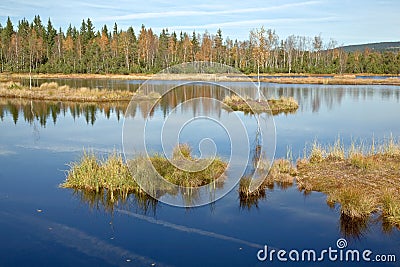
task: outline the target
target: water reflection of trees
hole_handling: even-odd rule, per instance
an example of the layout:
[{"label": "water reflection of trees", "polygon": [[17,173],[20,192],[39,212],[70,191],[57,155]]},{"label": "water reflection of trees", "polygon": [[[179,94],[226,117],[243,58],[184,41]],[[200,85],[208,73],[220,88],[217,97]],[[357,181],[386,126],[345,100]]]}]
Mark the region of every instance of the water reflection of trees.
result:
[{"label": "water reflection of trees", "polygon": [[[389,87],[383,87],[378,90],[376,86],[334,86],[312,85],[279,85],[263,84],[261,88],[264,95],[268,98],[278,98],[281,96],[294,97],[299,103],[299,110],[317,112],[324,107],[329,110],[340,105],[345,97],[351,98],[355,101],[362,101],[378,97],[383,100],[392,100],[400,102],[400,90]],[[37,119],[43,127],[49,121],[56,123],[58,115],[66,116],[68,112],[75,119],[83,116],[88,124],[94,124],[98,115],[103,114],[105,118],[110,118],[114,113],[119,121],[123,116],[129,103],[83,103],[61,102],[35,101],[16,99],[8,99],[0,98],[0,119],[4,118],[5,114],[10,113],[14,122],[17,123],[19,114],[23,114],[23,118],[30,123]],[[150,101],[141,101],[133,103],[134,107],[130,109],[131,114],[127,115],[135,118],[137,111],[141,114],[143,118],[154,115],[155,110],[160,109],[164,116],[180,104],[188,100],[196,98],[204,97],[221,100],[231,92],[217,85],[202,83],[193,83],[177,87],[165,94],[155,108],[153,106],[154,103]],[[215,101],[205,101],[202,103],[181,106],[181,112],[192,112],[194,116],[200,112],[203,114],[209,114],[216,111],[221,112],[221,106]],[[225,83],[224,85],[235,90],[244,96],[254,98],[256,91],[247,83]],[[146,90],[162,93],[168,88],[172,88],[178,83],[166,84],[161,82],[148,84]]]},{"label": "water reflection of trees", "polygon": [[98,114],[103,114],[107,119],[114,113],[119,121],[124,113],[128,104],[127,102],[123,103],[101,103],[97,104],[93,103],[56,102],[42,101],[34,101],[18,99],[8,99],[0,98],[0,117],[2,120],[7,113],[11,114],[14,122],[16,124],[21,114],[25,122],[32,124],[37,120],[43,128],[50,121],[55,125],[58,117],[61,116],[65,117],[67,113],[71,114],[74,120],[81,117],[84,117],[86,122],[93,125],[95,122]]},{"label": "water reflection of trees", "polygon": [[[155,103],[154,101],[140,101],[131,103],[131,106],[129,110],[139,111],[143,118],[152,117],[156,110],[160,110],[164,117],[165,118],[170,112],[176,108],[178,112],[186,113],[191,112],[193,116],[201,114],[203,115],[214,114],[217,112],[217,116],[220,117],[222,112],[220,103],[216,101],[201,101],[200,98],[207,98],[216,99],[222,101],[225,96],[230,92],[228,90],[224,89],[219,86],[207,84],[205,85],[201,84],[190,84],[188,85],[180,86],[165,93],[160,100]],[[169,85],[149,84],[144,91],[147,93],[156,91],[155,92],[162,94],[169,88]],[[177,106],[195,98],[196,100],[187,105]],[[134,117],[133,113],[128,116]]]},{"label": "water reflection of trees", "polygon": [[351,98],[355,101],[363,101],[371,99],[375,96],[383,100],[393,100],[399,102],[400,100],[400,90],[391,87],[373,86],[360,86],[362,85],[355,86],[339,85],[335,86],[313,85],[266,85],[264,84],[262,88],[263,93],[267,98],[274,97],[276,98],[282,96],[290,96],[294,98],[299,102],[299,111],[307,111],[318,112],[322,107],[331,110],[332,108],[340,106],[344,98],[347,97]]},{"label": "water reflection of trees", "polygon": [[[298,102],[300,111],[308,111],[317,112],[324,107],[329,110],[340,105],[345,97],[351,98],[355,101],[363,101],[371,99],[375,96],[383,100],[391,100],[400,101],[400,90],[389,87],[355,85],[357,86],[341,85],[290,85],[261,83],[261,91],[266,98],[278,98],[282,96],[295,98]],[[207,83],[195,83],[197,82],[177,87],[166,95],[161,104],[162,109],[166,115],[170,109],[191,98],[198,97],[208,97],[222,100],[230,92],[218,85]],[[257,93],[254,86],[249,83],[231,82],[222,82],[221,85],[230,88],[246,97],[255,98]],[[161,94],[170,88],[178,85],[178,82],[169,82],[165,83],[160,82],[147,84],[142,88],[147,92],[155,91]],[[193,113],[196,107],[193,107]]]},{"label": "water reflection of trees", "polygon": [[[208,98],[217,99],[222,101],[225,96],[229,93],[227,90],[215,85],[208,85],[192,84],[178,87],[174,90],[170,91],[164,95],[159,104],[162,111],[165,117],[169,112],[175,108],[180,104],[185,102],[191,99],[200,98]],[[189,106],[182,106],[181,108],[182,112],[192,112],[193,115],[197,115],[201,111],[203,115],[211,114],[217,111],[221,114],[221,107],[217,102],[207,101],[201,102],[192,102],[197,104],[193,104]]]}]

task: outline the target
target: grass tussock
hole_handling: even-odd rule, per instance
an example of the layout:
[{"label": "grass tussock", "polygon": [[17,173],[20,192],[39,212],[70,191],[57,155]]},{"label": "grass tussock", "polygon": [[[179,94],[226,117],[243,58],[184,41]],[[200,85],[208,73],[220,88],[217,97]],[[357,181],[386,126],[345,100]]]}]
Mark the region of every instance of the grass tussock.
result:
[{"label": "grass tussock", "polygon": [[297,169],[298,173],[296,178],[297,184],[299,189],[306,192],[315,191],[326,193],[328,204],[333,205],[338,202],[341,207],[341,213],[352,218],[361,218],[368,217],[372,212],[380,211],[384,219],[389,221],[393,225],[400,226],[400,199],[399,195],[400,183],[400,144],[391,136],[379,144],[373,143],[368,147],[362,144],[357,145],[353,143],[347,151],[338,139],[334,145],[324,147],[316,142],[312,146],[309,157],[302,159],[297,162]]},{"label": "grass tussock", "polygon": [[278,99],[268,99],[267,101],[270,107],[272,112],[276,112],[295,111],[297,110],[299,106],[297,101],[292,97],[281,97]]},{"label": "grass tussock", "polygon": [[136,93],[126,90],[92,89],[86,87],[76,88],[71,88],[67,85],[59,86],[56,82],[44,83],[39,86],[41,87],[33,87],[30,89],[16,82],[6,82],[4,83],[0,83],[0,97],[15,98],[22,98],[36,100],[62,101],[85,102],[93,102],[97,103],[101,102],[124,101],[129,101],[133,98],[136,100],[142,100],[157,99],[161,97],[157,92],[152,92],[148,94]]},{"label": "grass tussock", "polygon": [[132,177],[132,176],[127,166],[123,161],[122,156],[115,152],[105,159],[98,159],[94,153],[85,151],[82,157],[78,162],[74,162],[69,165],[70,169],[67,173],[67,177],[65,181],[60,187],[67,188],[80,189],[98,193],[103,190],[106,190],[111,201],[115,200],[114,195],[115,194],[121,195],[126,197],[128,194],[133,192],[140,193],[141,189]]},{"label": "grass tussock", "polygon": [[377,211],[377,198],[372,194],[368,194],[368,192],[359,192],[363,189],[352,187],[342,187],[342,188],[334,190],[329,194],[329,200],[334,203],[340,203],[341,207],[341,213],[349,217],[358,218],[369,217],[371,213]]},{"label": "grass tussock", "polygon": [[226,96],[222,102],[235,111],[242,111],[251,113],[254,112],[258,113],[263,112],[268,112],[274,114],[294,112],[298,109],[299,106],[297,102],[294,98],[290,97],[289,98],[283,97],[276,99],[260,100],[260,101],[249,99],[244,100],[240,97],[236,95]]},{"label": "grass tussock", "polygon": [[[157,181],[158,177],[153,168],[165,179],[174,184],[186,187],[199,187],[207,184],[211,184],[216,187],[222,186],[224,179],[224,173],[227,166],[227,163],[218,158],[212,160],[204,159],[197,159],[192,156],[190,147],[187,145],[179,145],[174,150],[174,155],[172,159],[175,165],[180,166],[178,161],[182,161],[182,154],[186,161],[195,163],[197,164],[203,160],[210,164],[203,169],[199,171],[192,172],[183,170],[175,166],[166,158],[157,154],[151,157],[150,156],[151,164],[143,155],[129,161],[126,165],[121,156],[115,152],[104,159],[98,159],[94,153],[85,151],[82,157],[78,162],[74,162],[70,164],[70,168],[67,172],[67,178],[61,187],[82,190],[99,193],[104,191],[109,195],[109,199],[113,201],[116,195],[121,196],[125,200],[129,193],[145,194],[138,185],[136,181],[143,183]],[[152,184],[149,188],[154,188],[159,195],[166,192],[174,193],[172,187],[163,188],[156,184]],[[152,175],[154,179],[149,179]],[[135,177],[133,179],[132,173]]]},{"label": "grass tussock", "polygon": [[392,188],[393,189],[385,189],[382,196],[381,195],[382,214],[386,221],[391,224],[395,225],[400,228],[400,198],[399,193],[400,193],[398,189],[397,190]]},{"label": "grass tussock", "polygon": [[140,91],[140,92],[135,93],[132,98],[132,99],[137,100],[153,100],[160,99],[161,97],[161,95],[157,92],[155,92],[153,91],[147,94],[143,93],[145,92]]},{"label": "grass tussock", "polygon": [[266,198],[266,192],[265,188],[270,186],[271,185],[265,183],[254,191],[252,192],[249,191],[251,181],[251,177],[243,177],[240,179],[238,192],[239,194],[240,207],[243,208],[250,210],[253,206],[258,207],[258,202],[261,200]]},{"label": "grass tussock", "polygon": [[334,143],[333,145],[328,145],[327,149],[325,148],[319,143],[316,140],[313,142],[309,158],[309,162],[312,163],[320,163],[324,161],[324,160],[331,161],[340,161],[345,159],[346,155],[345,149],[344,146],[341,141],[339,137]]},{"label": "grass tussock", "polygon": [[5,88],[11,90],[18,89],[16,90],[21,89],[24,87],[18,82],[10,81],[9,81],[5,82],[0,83],[0,88]]},{"label": "grass tussock", "polygon": [[[251,181],[251,177],[245,177],[241,178],[239,185],[239,196],[242,201],[246,201],[254,202],[254,200],[264,197],[266,188],[273,189],[275,185],[279,186],[280,188],[285,189],[293,185],[294,181],[294,178],[297,174],[297,170],[289,159],[277,159],[273,164],[263,182],[255,191],[251,192],[249,191]],[[259,164],[265,164],[267,169],[269,164],[262,162]]]},{"label": "grass tussock", "polygon": [[227,163],[218,158],[212,160],[208,159],[198,159],[192,156],[192,151],[190,146],[186,144],[181,144],[173,149],[171,163],[168,159],[161,155],[157,154],[150,158],[152,164],[159,174],[172,183],[178,185],[186,187],[197,187],[212,183],[213,182],[218,182],[215,186],[220,185],[221,181],[218,178],[222,177],[227,167]]}]

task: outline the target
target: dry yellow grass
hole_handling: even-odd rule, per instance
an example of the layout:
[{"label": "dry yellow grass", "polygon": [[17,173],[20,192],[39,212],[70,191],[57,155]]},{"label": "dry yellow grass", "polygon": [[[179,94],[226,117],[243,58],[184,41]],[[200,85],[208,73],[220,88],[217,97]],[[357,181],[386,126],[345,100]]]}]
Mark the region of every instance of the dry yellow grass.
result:
[{"label": "dry yellow grass", "polygon": [[276,159],[268,175],[260,187],[250,194],[249,190],[250,178],[245,177],[240,181],[239,192],[241,206],[248,207],[256,205],[259,199],[265,198],[265,188],[272,188],[276,185],[285,188],[292,185],[295,179],[298,189],[306,193],[313,191],[321,192],[327,194],[327,204],[332,207],[336,203],[340,204],[341,217],[364,222],[373,212],[380,212],[385,226],[390,225],[400,227],[400,144],[392,136],[380,144],[372,143],[368,150],[362,145],[352,144],[350,148],[346,150],[339,138],[333,145],[323,146],[317,142],[313,143],[308,157],[300,159],[293,165],[291,159]]},{"label": "dry yellow grass", "polygon": [[56,82],[44,83],[39,87],[34,87],[31,89],[21,86],[19,83],[4,83],[0,85],[0,96],[10,98],[21,98],[37,100],[65,101],[82,102],[99,102],[122,101],[129,101],[135,93],[129,91],[115,90],[105,90],[82,88],[74,89],[67,86],[59,86]]},{"label": "dry yellow grass", "polygon": [[[250,192],[249,189],[251,178],[249,177],[245,177],[241,178],[239,185],[239,195],[242,200],[251,199],[255,197],[261,196],[265,194],[265,188],[272,188],[276,185],[282,188],[286,188],[293,185],[294,181],[294,177],[297,175],[297,171],[289,159],[278,159],[274,161],[274,162],[268,174],[261,185],[256,191]],[[268,165],[267,163],[264,164]],[[265,167],[268,168],[268,166]]]},{"label": "dry yellow grass", "polygon": [[373,144],[368,151],[360,146],[352,145],[350,149],[346,151],[338,140],[334,145],[324,149],[321,145],[314,143],[309,159],[298,160],[297,167],[298,174],[296,178],[297,184],[299,189],[306,192],[313,191],[319,191],[327,194],[327,200],[329,204],[339,203],[341,206],[341,212],[347,216],[357,218],[368,217],[372,212],[381,211],[383,218],[388,220],[395,225],[400,226],[400,144],[391,137],[379,145]]},{"label": "dry yellow grass", "polygon": [[110,155],[107,159],[99,160],[94,153],[85,151],[81,159],[77,162],[73,162],[69,164],[70,169],[67,173],[67,177],[65,181],[60,187],[68,188],[79,189],[98,193],[105,190],[107,193],[111,202],[114,202],[114,194],[118,194],[124,196],[123,198],[126,198],[128,194],[133,192],[142,193],[140,188],[133,178],[127,166],[124,162],[121,155],[114,153]]},{"label": "dry yellow grass", "polygon": [[281,97],[277,99],[260,100],[260,101],[249,99],[245,100],[235,95],[230,96],[226,96],[222,102],[235,111],[242,111],[251,113],[268,112],[274,114],[295,112],[299,107],[297,102],[294,98],[290,97]]},{"label": "dry yellow grass", "polygon": [[78,89],[72,88],[66,85],[60,87],[56,82],[44,83],[39,87],[34,87],[31,89],[27,88],[16,82],[5,82],[0,84],[0,97],[13,98],[20,98],[36,100],[61,101],[82,102],[92,102],[94,103],[120,101],[129,101],[133,98],[140,100],[156,99],[161,97],[158,93],[153,92],[147,95],[137,94],[133,92],[125,90],[92,89],[86,87],[76,88]]},{"label": "dry yellow grass", "polygon": [[[147,160],[145,156],[140,156],[130,160],[125,164],[120,154],[114,153],[103,159],[98,159],[94,153],[85,151],[81,159],[77,162],[73,162],[69,164],[70,169],[67,172],[66,180],[61,185],[61,187],[98,193],[103,192],[112,203],[115,199],[116,195],[123,199],[127,198],[128,194],[132,193],[139,194],[145,194],[136,181],[151,181],[150,176],[155,174],[152,167],[165,179],[174,184],[185,187],[198,187],[213,183],[214,187],[219,187],[223,185],[224,179],[217,179],[221,177],[225,178],[224,174],[227,166],[227,163],[218,158],[212,160],[210,164],[203,170],[193,172],[183,170],[172,165],[168,159],[160,155],[155,155],[150,157],[151,165]],[[187,160],[198,163],[201,159],[192,158],[190,146],[181,144],[174,149],[174,153],[180,148]],[[173,188],[162,188],[155,185],[157,192],[168,192],[174,194],[177,192],[172,192]],[[176,165],[176,160],[182,160],[174,154],[172,159]]]}]

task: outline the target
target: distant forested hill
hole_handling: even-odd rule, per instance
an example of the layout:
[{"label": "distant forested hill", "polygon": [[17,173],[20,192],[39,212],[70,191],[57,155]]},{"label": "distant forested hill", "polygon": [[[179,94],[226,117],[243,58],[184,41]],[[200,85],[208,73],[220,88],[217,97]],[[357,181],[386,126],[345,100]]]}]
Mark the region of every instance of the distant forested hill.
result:
[{"label": "distant forested hill", "polygon": [[398,42],[389,42],[369,43],[365,44],[353,45],[343,46],[344,51],[349,52],[359,51],[363,51],[368,48],[369,49],[377,52],[394,51],[400,51],[400,41],[396,41]]}]

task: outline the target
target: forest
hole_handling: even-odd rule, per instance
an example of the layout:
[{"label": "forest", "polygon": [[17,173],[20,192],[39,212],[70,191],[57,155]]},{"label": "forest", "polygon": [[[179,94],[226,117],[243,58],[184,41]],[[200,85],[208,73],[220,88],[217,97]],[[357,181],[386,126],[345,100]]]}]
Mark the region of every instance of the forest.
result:
[{"label": "forest", "polygon": [[31,23],[24,18],[14,25],[9,17],[4,25],[0,25],[0,71],[18,73],[62,73],[119,74],[142,73],[155,73],[163,69],[182,62],[205,61],[222,63],[238,69],[246,73],[287,73],[336,74],[351,73],[400,74],[400,51],[378,51],[368,50],[346,52],[334,39],[324,40],[320,34],[312,37],[291,35],[282,40],[273,29],[258,28],[250,31],[248,40],[235,40],[223,36],[221,28],[214,34],[205,31],[204,33],[170,32],[164,28],[158,35],[153,30],[142,25],[137,33],[132,26],[122,31],[115,22],[111,30],[105,25],[100,29],[95,29],[91,19],[82,20],[79,29],[70,25],[66,30],[54,28],[50,19],[44,24],[38,14]]}]

